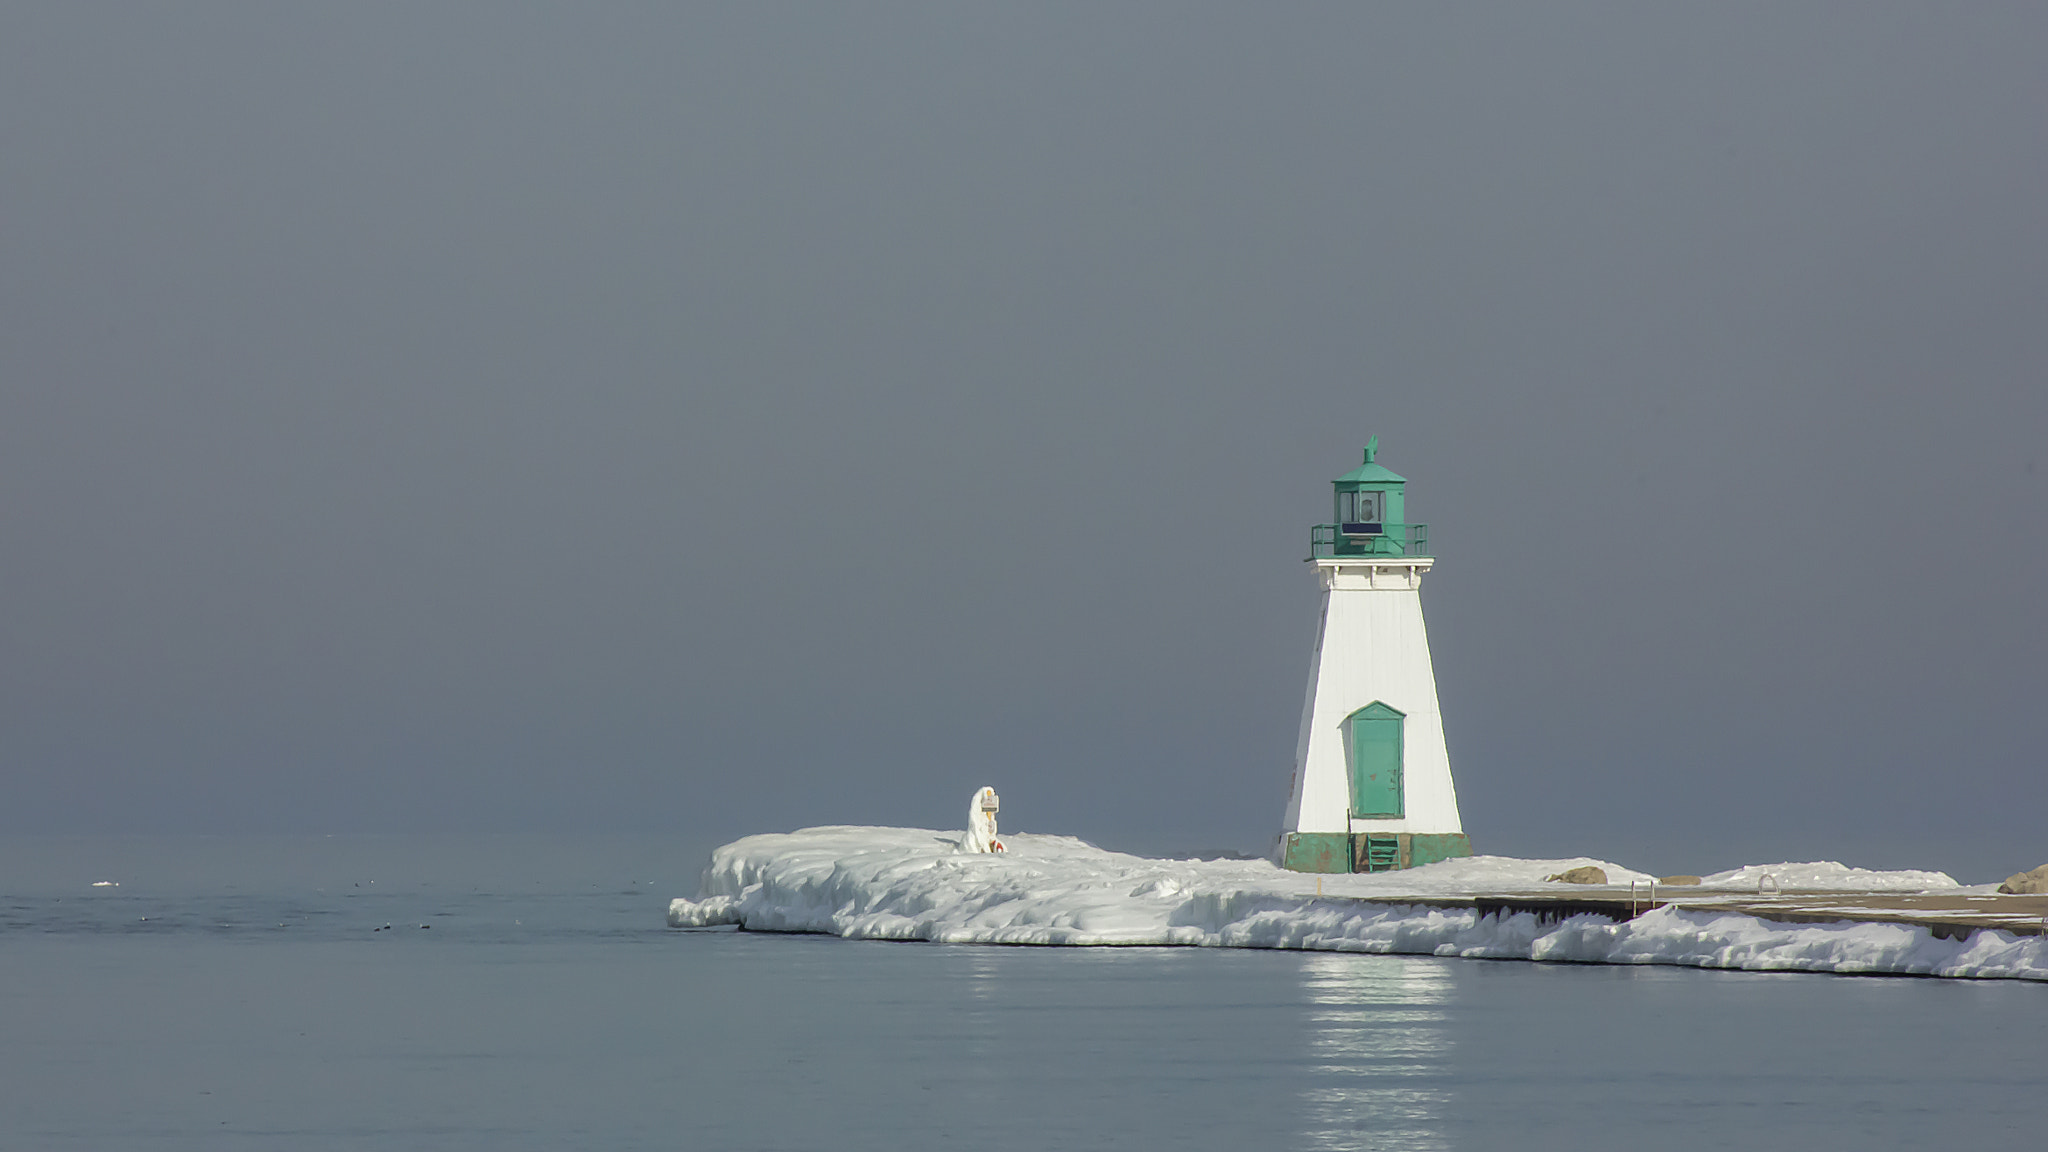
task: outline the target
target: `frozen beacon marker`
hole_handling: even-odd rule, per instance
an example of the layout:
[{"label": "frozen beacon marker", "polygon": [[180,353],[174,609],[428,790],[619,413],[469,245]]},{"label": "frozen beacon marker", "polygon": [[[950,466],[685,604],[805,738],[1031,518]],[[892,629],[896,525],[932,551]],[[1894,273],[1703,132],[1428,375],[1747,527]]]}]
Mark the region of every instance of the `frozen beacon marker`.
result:
[{"label": "frozen beacon marker", "polygon": [[998,796],[992,787],[983,787],[977,791],[970,804],[968,835],[961,844],[964,850],[977,853],[1003,853],[1007,850],[998,838],[997,819],[1000,804]]},{"label": "frozen beacon marker", "polygon": [[1362,465],[1334,480],[1335,522],[1312,527],[1310,556],[1321,591],[1321,611],[1284,826],[1275,850],[1276,863],[1290,870],[1309,872],[1367,872],[1405,868],[1472,854],[1458,811],[1419,596],[1420,579],[1432,567],[1426,525],[1406,522],[1404,478],[1376,463],[1377,437],[1368,440]]}]

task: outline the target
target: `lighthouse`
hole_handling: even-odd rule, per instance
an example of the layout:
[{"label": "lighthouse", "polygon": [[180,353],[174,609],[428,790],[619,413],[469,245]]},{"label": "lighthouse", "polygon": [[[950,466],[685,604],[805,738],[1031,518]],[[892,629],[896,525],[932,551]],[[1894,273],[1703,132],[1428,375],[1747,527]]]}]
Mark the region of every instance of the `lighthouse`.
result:
[{"label": "lighthouse", "polygon": [[1412,867],[1472,853],[1460,820],[1422,612],[1419,585],[1432,566],[1426,525],[1406,521],[1405,479],[1376,462],[1377,436],[1365,446],[1363,464],[1334,480],[1333,522],[1313,526],[1309,556],[1320,590],[1320,612],[1285,821],[1274,855],[1283,868],[1307,872],[1373,872]]}]

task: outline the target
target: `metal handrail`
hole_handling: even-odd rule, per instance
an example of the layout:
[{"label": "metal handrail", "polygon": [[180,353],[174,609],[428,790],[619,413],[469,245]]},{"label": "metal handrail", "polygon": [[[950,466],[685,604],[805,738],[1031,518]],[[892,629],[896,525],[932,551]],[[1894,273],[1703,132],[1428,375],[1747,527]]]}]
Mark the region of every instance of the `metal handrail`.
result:
[{"label": "metal handrail", "polygon": [[1428,524],[1382,523],[1380,534],[1369,536],[1342,536],[1339,525],[1332,523],[1312,526],[1309,559],[1328,558],[1343,556],[1429,556]]}]

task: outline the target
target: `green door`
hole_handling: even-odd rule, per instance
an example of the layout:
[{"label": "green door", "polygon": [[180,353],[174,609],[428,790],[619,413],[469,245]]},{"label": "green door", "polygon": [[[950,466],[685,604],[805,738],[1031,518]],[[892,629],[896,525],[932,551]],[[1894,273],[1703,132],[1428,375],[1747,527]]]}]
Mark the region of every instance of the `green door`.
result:
[{"label": "green door", "polygon": [[1375,702],[1349,715],[1344,724],[1349,765],[1351,815],[1355,817],[1400,817],[1404,815],[1402,770],[1403,756],[1403,714],[1379,702]]}]

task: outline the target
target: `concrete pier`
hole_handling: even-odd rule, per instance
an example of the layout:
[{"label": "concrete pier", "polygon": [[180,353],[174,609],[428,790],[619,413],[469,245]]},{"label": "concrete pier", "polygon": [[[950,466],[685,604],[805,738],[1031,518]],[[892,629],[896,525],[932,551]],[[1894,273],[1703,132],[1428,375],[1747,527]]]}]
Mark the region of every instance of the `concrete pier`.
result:
[{"label": "concrete pier", "polygon": [[1928,928],[1936,938],[1965,939],[1979,930],[1997,929],[2019,936],[2048,935],[2048,895],[1988,895],[1933,893],[1881,893],[1791,889],[1767,893],[1713,889],[1658,887],[1653,901],[1647,888],[1640,885],[1633,894],[1625,887],[1605,885],[1459,896],[1425,896],[1321,897],[1393,906],[1475,909],[1483,916],[1528,913],[1547,923],[1582,915],[1595,915],[1620,923],[1657,908],[1748,915],[1762,920],[1792,923],[1889,923]]}]

